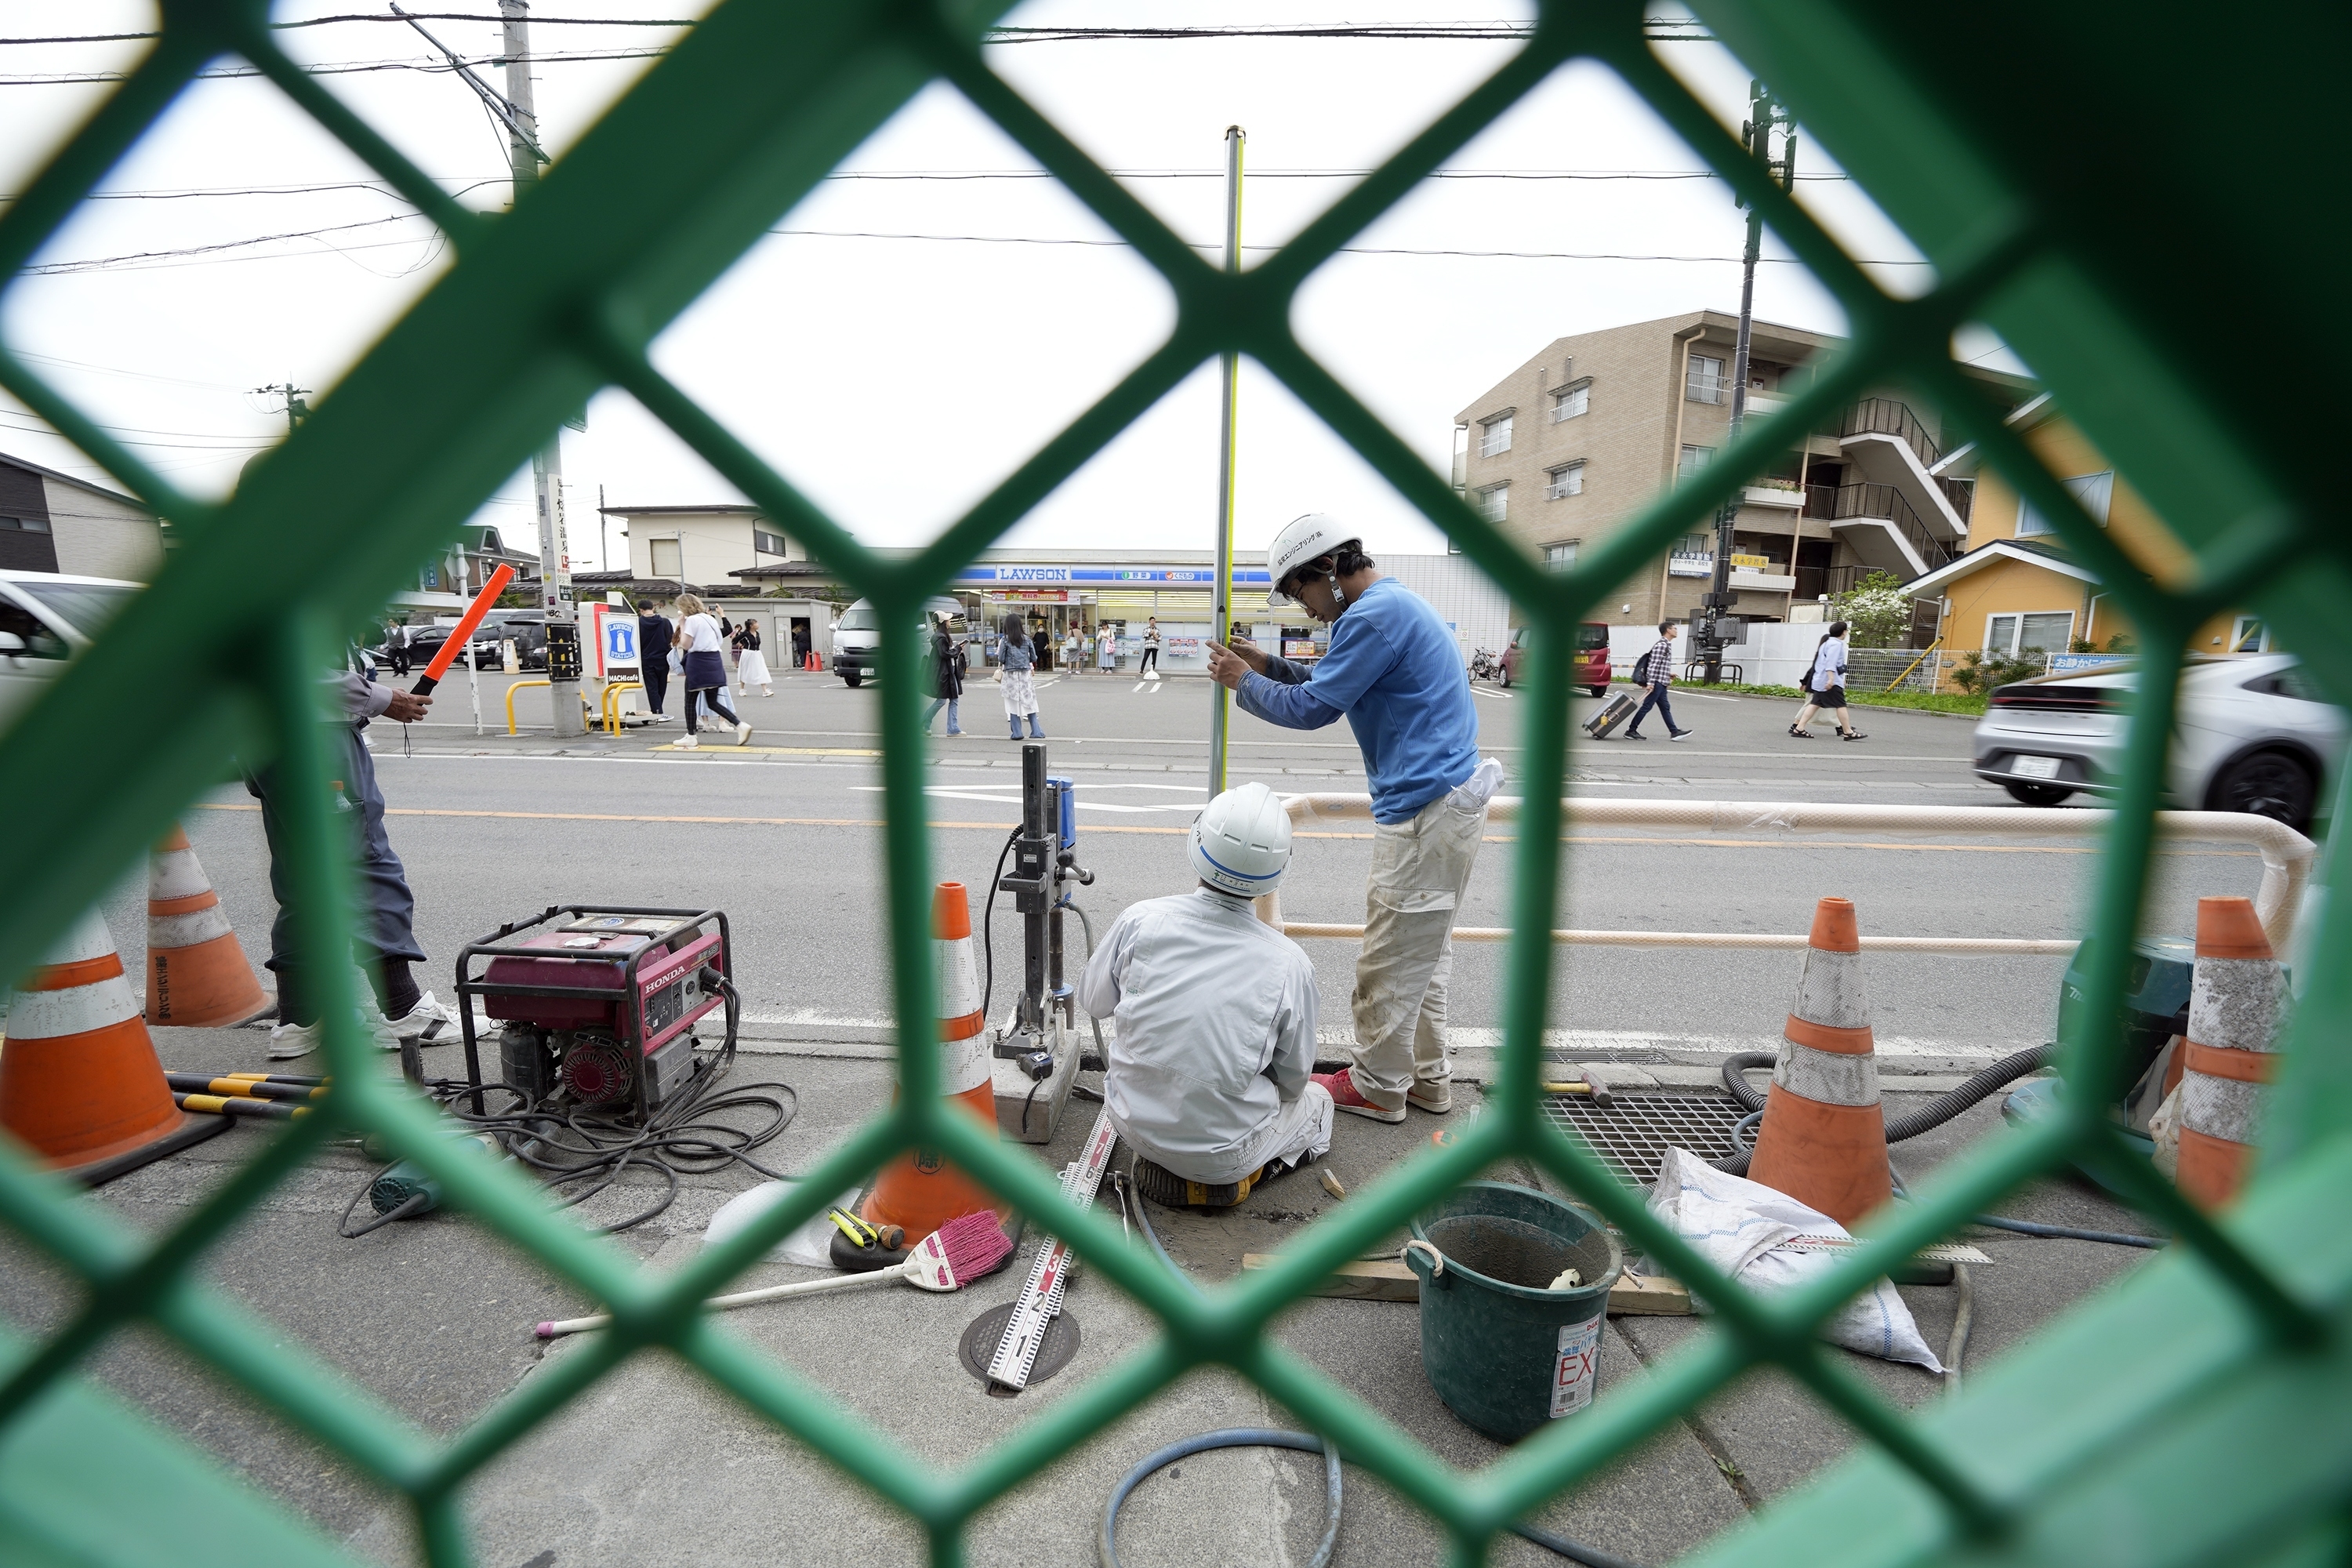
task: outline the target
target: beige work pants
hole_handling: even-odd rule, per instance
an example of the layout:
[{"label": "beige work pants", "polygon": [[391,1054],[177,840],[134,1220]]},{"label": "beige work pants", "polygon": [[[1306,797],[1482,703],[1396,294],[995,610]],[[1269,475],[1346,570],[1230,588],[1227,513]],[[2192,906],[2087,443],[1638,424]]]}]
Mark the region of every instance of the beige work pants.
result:
[{"label": "beige work pants", "polygon": [[1433,801],[1407,823],[1375,825],[1372,869],[1367,897],[1366,932],[1358,963],[1351,1008],[1356,1036],[1350,1075],[1364,1100],[1388,1110],[1401,1109],[1415,1082],[1442,1090],[1451,1076],[1445,1011],[1453,926],[1482,840],[1486,808],[1463,811],[1451,793]]}]

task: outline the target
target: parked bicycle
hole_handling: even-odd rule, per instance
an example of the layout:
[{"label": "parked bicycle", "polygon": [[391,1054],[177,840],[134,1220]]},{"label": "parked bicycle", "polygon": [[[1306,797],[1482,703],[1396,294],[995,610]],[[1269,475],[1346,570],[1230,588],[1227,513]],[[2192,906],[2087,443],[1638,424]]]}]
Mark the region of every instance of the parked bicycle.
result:
[{"label": "parked bicycle", "polygon": [[1485,679],[1503,683],[1508,683],[1501,657],[1493,651],[1480,647],[1474,650],[1469,668],[1470,678],[1474,680]]}]

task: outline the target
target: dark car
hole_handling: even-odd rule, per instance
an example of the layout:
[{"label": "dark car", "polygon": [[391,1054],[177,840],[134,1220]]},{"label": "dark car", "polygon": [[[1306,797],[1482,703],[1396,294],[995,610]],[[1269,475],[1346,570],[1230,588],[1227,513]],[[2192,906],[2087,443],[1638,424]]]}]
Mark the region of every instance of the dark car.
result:
[{"label": "dark car", "polygon": [[[473,637],[475,654],[483,670],[503,669],[502,640],[511,638],[516,642],[520,666],[526,669],[545,668],[545,622],[536,610],[493,610],[489,611]],[[410,627],[410,658],[417,667],[428,664],[440,651],[455,626],[425,626]],[[466,655],[461,649],[451,668],[466,668]]]},{"label": "dark car", "polygon": [[[1609,626],[1605,623],[1586,622],[1579,626],[1576,661],[1571,669],[1571,683],[1581,686],[1595,699],[1604,695],[1611,679]],[[1502,656],[1496,685],[1507,687],[1522,680],[1522,664],[1533,634],[1530,627],[1513,627],[1508,644]]]}]

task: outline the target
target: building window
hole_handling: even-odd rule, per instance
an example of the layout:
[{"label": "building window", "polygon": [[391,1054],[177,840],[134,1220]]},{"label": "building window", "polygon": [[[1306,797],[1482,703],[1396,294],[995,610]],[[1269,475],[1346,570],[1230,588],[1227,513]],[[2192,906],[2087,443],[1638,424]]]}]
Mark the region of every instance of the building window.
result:
[{"label": "building window", "polygon": [[1589,395],[1591,383],[1589,379],[1555,391],[1553,395],[1551,417],[1555,423],[1583,416],[1589,411]]},{"label": "building window", "polygon": [[2230,641],[2230,651],[2239,653],[2259,653],[2271,651],[2270,637],[2266,622],[2256,616],[2238,616],[2234,623]]},{"label": "building window", "polygon": [[676,539],[656,539],[648,542],[651,574],[654,577],[682,581],[682,542]]},{"label": "building window", "polygon": [[2014,657],[2030,652],[2066,652],[2071,643],[2074,611],[1990,616],[1988,619],[1985,651],[1996,656]]},{"label": "building window", "polygon": [[1507,500],[1510,485],[1507,481],[1481,489],[1477,493],[1477,507],[1480,517],[1490,522],[1505,521],[1507,512]]},{"label": "building window", "polygon": [[1577,561],[1580,544],[1580,541],[1566,541],[1545,545],[1542,550],[1542,562],[1547,570],[1566,571],[1573,568]]},{"label": "building window", "polygon": [[1677,481],[1686,480],[1708,465],[1716,454],[1716,447],[1697,445],[1685,445],[1681,447],[1676,472]]},{"label": "building window", "polygon": [[755,552],[786,557],[789,553],[785,537],[778,533],[770,532],[754,527],[752,536]]},{"label": "building window", "polygon": [[1482,422],[1479,455],[1483,458],[1490,458],[1509,451],[1512,443],[1513,414],[1507,413]]},{"label": "building window", "polygon": [[1725,360],[1716,357],[1691,355],[1687,362],[1686,383],[1686,399],[1707,404],[1720,404],[1724,401],[1727,384]]},{"label": "building window", "polygon": [[1548,470],[1547,500],[1559,500],[1583,493],[1585,462],[1578,460]]},{"label": "building window", "polygon": [[[2114,479],[2113,471],[2109,470],[2064,479],[2061,482],[2092,519],[2103,527],[2107,524]],[[2021,495],[2016,536],[2021,538],[2055,533],[2054,525]]]}]

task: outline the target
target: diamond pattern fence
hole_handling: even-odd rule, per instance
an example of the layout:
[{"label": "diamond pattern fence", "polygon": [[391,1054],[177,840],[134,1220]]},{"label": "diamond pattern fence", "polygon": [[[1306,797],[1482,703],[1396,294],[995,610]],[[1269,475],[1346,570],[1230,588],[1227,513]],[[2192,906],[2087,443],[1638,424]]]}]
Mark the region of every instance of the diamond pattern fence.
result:
[{"label": "diamond pattern fence", "polygon": [[[0,972],[19,974],[234,755],[277,758],[314,909],[346,909],[308,671],[593,392],[622,387],[882,608],[891,659],[913,663],[919,602],[1202,363],[1230,350],[1256,358],[1508,591],[1536,632],[1515,894],[1503,1069],[1475,1128],[1374,1184],[1266,1270],[1203,1296],[1060,1200],[1050,1174],[944,1110],[926,1030],[901,1038],[902,1099],[835,1152],[765,1224],[663,1279],[544,1208],[532,1186],[455,1140],[343,1030],[326,1047],[338,1094],[280,1135],[168,1234],[146,1238],[0,1147],[0,1220],[86,1288],[79,1312],[44,1341],[0,1345],[0,1498],[50,1472],[25,1441],[91,1354],[134,1325],[155,1329],[412,1507],[434,1564],[471,1561],[457,1501],[467,1479],[630,1356],[660,1346],[910,1516],[948,1564],[972,1514],[1196,1365],[1233,1367],[1430,1514],[1460,1563],[1482,1561],[1502,1525],[1590,1476],[1756,1367],[1778,1366],[1864,1436],[1863,1456],[1702,1556],[1745,1563],[2342,1561],[2352,1445],[2343,1324],[2352,1258],[2341,1195],[2352,1183],[2352,1078],[2340,1064],[2341,962],[2315,963],[2258,1187],[2219,1222],[2197,1212],[2116,1144],[2095,1110],[2120,1046],[2102,1007],[2065,1043],[2070,1115],[2039,1132],[1989,1139],[1882,1219],[1840,1271],[1800,1296],[1764,1301],[1718,1278],[1542,1113],[1540,1046],[1559,902],[1570,666],[1582,614],[1789,443],[1874,384],[1907,383],[2032,500],[2144,630],[2142,713],[2169,712],[2185,633],[2210,610],[2250,596],[2315,648],[2344,574],[2322,517],[2272,483],[2242,426],[2169,374],[2138,311],[2163,279],[2119,271],[2137,253],[2090,242],[1992,137],[1971,134],[1924,37],[1983,44],[1986,13],[1925,6],[1907,23],[1818,0],[1700,13],[1860,177],[1937,264],[1937,285],[1912,300],[1882,293],[1656,59],[1635,5],[1547,3],[1524,49],[1261,267],[1228,276],[1200,258],[986,67],[977,43],[989,5],[727,0],[505,216],[467,212],[277,49],[257,0],[163,0],[161,41],[0,220],[0,278],[13,279],[208,60],[241,56],[446,231],[458,262],[223,505],[187,498],[3,348],[0,382],[174,523],[182,542],[154,586],[0,743]],[[1852,344],[1782,411],[1564,576],[1538,571],[1298,345],[1289,305],[1314,269],[1564,62],[1582,57],[1611,67],[1764,216],[1848,311]],[[855,145],[933,79],[951,83],[1160,271],[1179,302],[1170,340],[918,557],[887,562],[860,545],[653,367],[650,340]],[[930,1468],[696,1309],[834,1193],[914,1142],[942,1149],[1073,1241],[1097,1275],[1155,1313],[1164,1332],[960,1470]],[[1265,1337],[1269,1319],[1433,1196],[1507,1154],[1535,1161],[1717,1306],[1717,1331],[1643,1384],[1462,1474]],[[431,1437],[195,1279],[208,1247],[330,1137],[364,1128],[429,1170],[480,1226],[612,1308],[614,1331],[541,1370],[454,1438]],[[2181,1246],[1920,1416],[1890,1409],[1813,1337],[1812,1325],[1913,1248],[1947,1236],[2022,1182],[2071,1162],[2098,1168]],[[1948,350],[1954,328],[1983,319],[2020,345],[2189,545],[2195,568],[2158,584],[2125,556],[1961,378]],[[898,1017],[933,1017],[917,692],[883,687],[889,939]],[[2099,877],[2093,994],[2115,998],[2143,896],[2169,725],[2142,722]],[[48,1502],[106,1508],[104,1444],[75,1427],[87,1453]],[[93,745],[76,714],[141,711],[138,745]],[[2030,74],[2034,35],[2054,51],[2084,37],[2036,16],[2014,56]],[[2352,695],[2352,662],[2336,649],[2311,656],[2329,689]],[[319,955],[345,951],[344,921],[328,917],[302,935]],[[237,1544],[240,1562],[278,1560],[266,1531]],[[348,984],[343,965],[318,963],[322,993]],[[2343,921],[2328,920],[2320,952],[2345,952]],[[273,626],[269,658],[251,658],[254,625]]]}]

